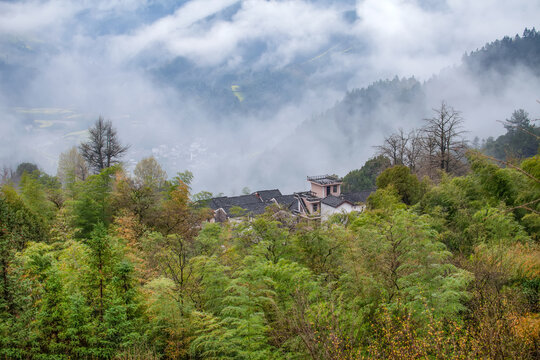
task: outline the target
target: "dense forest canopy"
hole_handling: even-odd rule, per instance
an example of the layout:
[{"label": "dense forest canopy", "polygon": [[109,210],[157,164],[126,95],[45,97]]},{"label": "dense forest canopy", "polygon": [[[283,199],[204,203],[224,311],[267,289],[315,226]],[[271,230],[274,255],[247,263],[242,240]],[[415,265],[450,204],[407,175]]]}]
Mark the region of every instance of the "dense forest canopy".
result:
[{"label": "dense forest canopy", "polygon": [[[203,201],[213,196],[208,192],[191,194],[192,173],[185,171],[170,179],[153,156],[139,161],[132,175],[121,167],[121,151],[102,170],[96,156],[86,156],[73,147],[61,155],[58,177],[50,176],[31,163],[20,164],[15,171],[4,170],[0,195],[0,356],[7,358],[66,359],[71,358],[104,359],[296,359],[511,358],[534,359],[539,357],[540,225],[540,163],[537,127],[523,110],[516,110],[505,123],[506,135],[485,141],[485,154],[468,146],[461,135],[460,112],[443,102],[425,122],[425,127],[406,133],[402,130],[388,136],[376,150],[379,154],[344,177],[344,189],[353,191],[378,188],[367,200],[367,209],[360,213],[338,214],[323,222],[296,216],[276,205],[268,208],[263,215],[225,223],[211,223],[212,212]],[[100,136],[91,139],[80,148],[100,148]],[[93,129],[99,129],[105,123],[100,117]],[[106,122],[111,133],[115,133],[112,123]],[[127,147],[116,140],[116,149]],[[492,157],[489,149],[499,149]]]}]

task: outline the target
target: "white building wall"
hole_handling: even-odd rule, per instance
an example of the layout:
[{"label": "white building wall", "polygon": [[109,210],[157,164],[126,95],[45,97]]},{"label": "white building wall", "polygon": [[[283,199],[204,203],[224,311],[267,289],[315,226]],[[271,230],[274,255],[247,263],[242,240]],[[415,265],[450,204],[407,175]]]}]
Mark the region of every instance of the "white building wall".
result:
[{"label": "white building wall", "polygon": [[321,203],[321,220],[324,221],[328,220],[329,217],[334,214],[339,213],[349,213],[354,211],[358,212],[362,212],[365,208],[365,205],[359,205],[355,206],[348,203],[344,203],[339,206],[336,208],[330,206],[323,203]]}]

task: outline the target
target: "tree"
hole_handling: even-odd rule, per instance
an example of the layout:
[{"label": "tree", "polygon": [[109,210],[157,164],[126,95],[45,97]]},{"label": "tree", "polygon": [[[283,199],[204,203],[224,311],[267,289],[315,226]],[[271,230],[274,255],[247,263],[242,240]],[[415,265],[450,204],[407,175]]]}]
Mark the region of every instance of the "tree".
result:
[{"label": "tree", "polygon": [[426,124],[423,130],[426,137],[426,142],[434,147],[435,152],[432,156],[431,163],[438,168],[447,172],[451,172],[459,168],[459,161],[464,157],[465,142],[461,136],[464,132],[462,129],[463,119],[458,111],[449,106],[443,101],[439,109],[432,109],[436,113],[432,118],[424,119]]},{"label": "tree", "polygon": [[167,200],[163,202],[161,208],[156,213],[151,225],[157,230],[166,235],[175,233],[181,235],[184,239],[189,240],[193,239],[199,231],[201,222],[208,218],[209,214],[205,209],[196,209],[193,205],[189,198],[189,190],[188,185],[182,182],[182,180],[178,179],[178,185],[171,189]]},{"label": "tree", "polygon": [[94,125],[94,126],[89,129],[89,141],[80,144],[79,149],[83,158],[87,161],[88,165],[97,173],[106,168],[118,163],[123,154],[129,149],[129,146],[122,146],[118,139],[116,129],[112,128],[112,121],[106,121],[100,116]]},{"label": "tree", "polygon": [[90,291],[90,298],[95,300],[93,306],[95,315],[98,315],[100,320],[103,320],[106,303],[109,297],[108,290],[108,286],[111,280],[113,264],[113,255],[112,241],[108,235],[106,227],[102,223],[98,223],[95,227],[86,243],[89,250],[89,256],[90,272],[87,274]]},{"label": "tree", "polygon": [[402,165],[398,165],[383,171],[376,181],[377,187],[380,188],[385,188],[391,185],[395,188],[405,204],[412,205],[418,202],[421,198],[425,188],[415,175],[411,174],[410,169]]},{"label": "tree", "polygon": [[25,162],[23,162],[17,166],[17,168],[15,172],[15,182],[19,182],[22,177],[23,173],[31,174],[36,171],[39,171],[38,167],[36,164]]},{"label": "tree", "polygon": [[29,340],[29,328],[34,320],[35,312],[34,302],[32,298],[32,284],[24,274],[18,256],[25,248],[30,241],[38,242],[46,240],[46,230],[41,219],[36,216],[25,204],[12,187],[5,185],[0,189],[0,357],[7,358],[29,358],[26,352]]},{"label": "tree", "polygon": [[150,182],[156,181],[149,179],[143,180],[150,185],[145,185],[140,178],[134,181],[125,175],[124,171],[119,171],[116,175],[116,179],[113,186],[112,201],[113,212],[118,214],[120,210],[126,210],[137,216],[138,220],[144,223],[150,222],[156,215],[160,200],[162,199],[162,193],[158,192],[157,184],[151,185]]},{"label": "tree", "polygon": [[407,166],[412,170],[410,171],[417,174],[420,169],[420,165],[424,151],[423,140],[420,132],[416,130],[412,130],[408,136],[408,145],[405,150],[405,157]]},{"label": "tree", "polygon": [[13,176],[14,178],[14,173],[13,169],[5,165],[4,165],[0,171],[0,185],[6,184],[13,180]]},{"label": "tree", "polygon": [[178,172],[176,176],[169,182],[169,191],[173,191],[174,190],[180,185],[185,186],[183,185],[187,186],[187,190],[191,190],[191,184],[193,180],[194,176],[192,172],[188,170],[183,171],[185,172]]},{"label": "tree", "polygon": [[20,181],[20,190],[21,196],[27,207],[33,211],[36,216],[41,217],[48,222],[53,220],[55,212],[55,206],[49,199],[44,186],[37,177],[24,172]]},{"label": "tree", "polygon": [[107,224],[110,222],[112,214],[111,201],[114,179],[118,170],[114,167],[103,170],[100,174],[90,176],[85,182],[81,182],[77,187],[75,193],[75,198],[71,205],[73,213],[73,224],[77,229],[76,237],[83,238],[88,237],[97,223],[101,222]]},{"label": "tree", "polygon": [[134,171],[135,181],[137,185],[141,186],[145,186],[150,188],[156,190],[162,189],[165,183],[167,176],[166,172],[162,169],[160,165],[152,155],[151,157],[145,158],[139,161],[136,166]]},{"label": "tree", "polygon": [[422,313],[426,304],[434,307],[436,316],[451,317],[463,309],[462,301],[466,294],[465,289],[470,276],[464,271],[459,269],[450,263],[449,258],[451,254],[442,243],[438,241],[438,233],[429,225],[430,219],[426,216],[419,216],[408,210],[396,210],[389,216],[382,216],[377,212],[365,212],[351,226],[357,237],[351,248],[348,270],[356,273],[355,277],[365,277],[358,282],[364,286],[361,291],[372,297],[372,301],[380,301],[394,307],[403,305],[418,315]]},{"label": "tree", "polygon": [[391,135],[384,139],[384,144],[377,147],[379,155],[382,155],[390,159],[392,166],[397,165],[405,165],[407,153],[407,145],[409,141],[409,136],[405,136],[403,129],[399,129],[399,132]]},{"label": "tree", "polygon": [[41,343],[41,352],[50,355],[59,355],[65,352],[65,346],[63,338],[65,326],[65,304],[62,281],[56,269],[53,268],[47,271],[43,289],[44,291],[41,301],[41,307],[37,315],[37,320],[39,328],[39,333],[38,337]]},{"label": "tree", "polygon": [[354,192],[376,188],[375,187],[376,178],[380,175],[382,171],[390,167],[392,162],[384,155],[380,155],[370,159],[360,169],[350,171],[343,179],[342,192]]},{"label": "tree", "polygon": [[68,187],[72,184],[77,181],[85,181],[88,176],[88,168],[85,160],[79,152],[75,146],[67,151],[60,154],[57,173],[59,180],[64,188]]},{"label": "tree", "polygon": [[493,156],[501,160],[517,158],[520,159],[533,156],[537,154],[540,143],[540,129],[530,122],[529,114],[522,109],[513,112],[512,117],[506,120],[503,124],[506,130],[506,134],[500,136],[495,140],[488,138],[483,150],[488,154]]}]

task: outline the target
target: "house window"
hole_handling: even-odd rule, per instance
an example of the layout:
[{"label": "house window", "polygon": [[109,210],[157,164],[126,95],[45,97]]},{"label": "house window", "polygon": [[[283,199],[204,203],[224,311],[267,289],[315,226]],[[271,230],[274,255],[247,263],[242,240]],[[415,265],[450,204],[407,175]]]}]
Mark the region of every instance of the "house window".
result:
[{"label": "house window", "polygon": [[327,196],[331,195],[330,191],[331,187],[329,186],[327,186],[326,189],[326,194]]},{"label": "house window", "polygon": [[338,189],[338,186],[337,185],[333,185],[333,192],[336,193],[337,193]]},{"label": "house window", "polygon": [[313,212],[317,212],[318,210],[317,205],[319,204],[314,203],[313,206]]}]

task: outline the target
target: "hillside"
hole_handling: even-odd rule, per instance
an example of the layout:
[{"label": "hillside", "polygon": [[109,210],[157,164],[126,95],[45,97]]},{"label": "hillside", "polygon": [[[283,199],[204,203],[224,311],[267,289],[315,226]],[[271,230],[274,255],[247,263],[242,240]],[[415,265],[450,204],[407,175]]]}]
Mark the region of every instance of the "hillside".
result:
[{"label": "hillside", "polygon": [[[537,94],[528,90],[540,88],[540,56],[536,56],[540,51],[540,32],[525,29],[523,35],[495,41],[463,57],[463,62],[458,66],[444,70],[424,83],[419,82],[413,77],[406,79],[379,80],[365,88],[349,90],[344,98],[327,111],[302,122],[295,132],[270,151],[263,154],[258,160],[265,167],[260,167],[261,181],[279,168],[285,168],[298,179],[303,179],[305,175],[320,172],[320,163],[329,165],[322,172],[336,172],[345,174],[352,168],[359,168],[373,153],[373,147],[380,144],[384,136],[398,128],[409,130],[422,124],[422,119],[432,117],[432,108],[436,108],[444,100],[461,112],[470,131],[470,140],[477,134],[477,128],[489,128],[487,135],[501,134],[505,129],[495,121],[509,117],[516,108],[530,109],[531,114],[538,113]],[[294,157],[286,156],[296,152]]]}]

